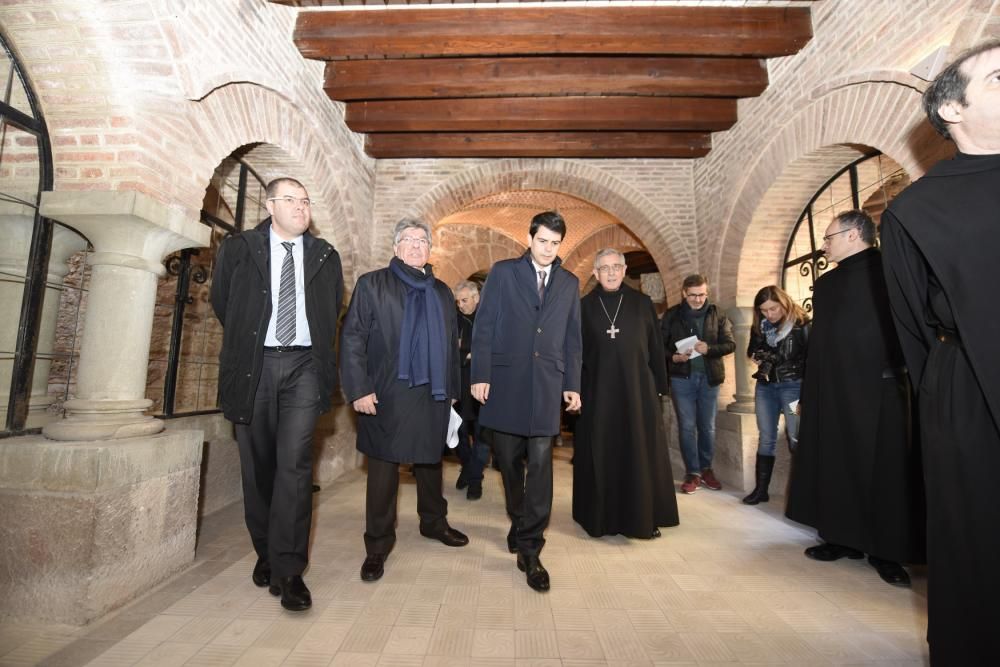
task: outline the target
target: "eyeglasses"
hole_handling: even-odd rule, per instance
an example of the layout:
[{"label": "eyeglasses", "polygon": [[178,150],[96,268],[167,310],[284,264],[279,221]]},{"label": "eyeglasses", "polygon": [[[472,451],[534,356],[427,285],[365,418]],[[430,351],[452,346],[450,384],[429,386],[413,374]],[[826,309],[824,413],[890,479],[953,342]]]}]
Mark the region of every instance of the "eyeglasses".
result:
[{"label": "eyeglasses", "polygon": [[623,264],[612,264],[610,265],[604,265],[597,268],[598,273],[603,274],[614,273],[618,273],[623,271],[627,266]]},{"label": "eyeglasses", "polygon": [[841,234],[852,231],[859,228],[857,227],[851,227],[846,229],[826,235],[821,238],[825,242],[829,242],[832,237]]},{"label": "eyeglasses", "polygon": [[421,247],[429,245],[429,240],[425,238],[415,237],[411,237],[407,236],[399,239],[397,243],[402,244]]},{"label": "eyeglasses", "polygon": [[300,204],[306,208],[310,208],[313,202],[308,198],[298,198],[287,195],[286,196],[269,198],[266,200],[271,202],[278,201],[283,202],[289,205]]}]

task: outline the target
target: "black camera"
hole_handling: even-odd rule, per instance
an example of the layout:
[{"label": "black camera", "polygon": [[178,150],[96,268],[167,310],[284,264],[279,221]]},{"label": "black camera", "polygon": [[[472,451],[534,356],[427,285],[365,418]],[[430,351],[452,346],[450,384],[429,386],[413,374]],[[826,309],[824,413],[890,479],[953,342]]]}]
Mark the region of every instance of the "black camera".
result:
[{"label": "black camera", "polygon": [[776,362],[776,354],[768,351],[759,350],[753,353],[753,357],[758,363],[757,371],[750,377],[760,381],[767,382]]}]

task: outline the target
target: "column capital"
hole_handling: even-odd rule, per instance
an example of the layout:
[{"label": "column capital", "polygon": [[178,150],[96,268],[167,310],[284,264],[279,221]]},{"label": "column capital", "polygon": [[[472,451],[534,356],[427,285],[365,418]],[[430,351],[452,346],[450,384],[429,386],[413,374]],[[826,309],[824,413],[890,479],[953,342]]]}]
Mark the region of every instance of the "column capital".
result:
[{"label": "column capital", "polygon": [[40,211],[42,215],[61,222],[79,231],[90,240],[100,263],[118,264],[163,275],[162,261],[165,256],[182,248],[208,246],[212,237],[210,228],[190,219],[184,210],[171,207],[143,193],[132,191],[42,192]]}]

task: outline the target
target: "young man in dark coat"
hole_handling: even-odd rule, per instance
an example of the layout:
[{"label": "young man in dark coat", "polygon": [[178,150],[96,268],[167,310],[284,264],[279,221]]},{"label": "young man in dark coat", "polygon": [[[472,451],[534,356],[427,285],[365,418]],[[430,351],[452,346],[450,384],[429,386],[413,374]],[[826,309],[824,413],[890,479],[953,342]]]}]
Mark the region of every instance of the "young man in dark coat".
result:
[{"label": "young man in dark coat", "polygon": [[623,284],[626,268],[624,255],[611,247],[598,251],[593,268],[599,284],[581,300],[583,354],[581,399],[588,406],[578,419],[574,439],[573,492],[573,518],[593,537],[618,534],[644,539],[660,536],[659,527],[676,526],[679,520],[660,396],[667,393],[668,385],[662,340],[655,309],[649,297]]},{"label": "young man in dark coat", "polygon": [[280,178],[268,183],[266,207],[271,216],[255,228],[223,240],[216,258],[211,291],[212,306],[223,327],[219,377],[220,404],[227,419],[234,422],[240,456],[245,518],[258,559],[251,576],[254,583],[281,597],[281,606],[294,611],[311,607],[311,595],[301,576],[307,565],[312,509],[313,432],[318,415],[328,410],[337,375],[335,353],[336,326],[343,294],[341,258],[329,243],[310,234],[311,204],[304,186],[292,178]]},{"label": "young man in dark coat", "polygon": [[455,287],[456,303],[458,310],[459,351],[461,363],[461,397],[456,407],[462,419],[462,425],[459,431],[459,443],[455,451],[461,462],[461,470],[456,483],[456,489],[467,489],[466,497],[470,500],[477,500],[481,498],[484,469],[489,458],[489,446],[482,440],[478,420],[479,403],[471,395],[471,348],[473,327],[480,297],[478,284],[465,279]]},{"label": "young man in dark coat", "polygon": [[365,559],[360,573],[363,581],[375,581],[384,574],[384,564],[395,543],[396,510],[400,463],[412,463],[417,486],[417,507],[422,535],[456,548],[468,544],[468,538],[447,523],[447,503],[442,494],[441,454],[449,423],[452,403],[459,397],[459,372],[457,328],[452,291],[434,276],[428,262],[431,239],[429,226],[419,220],[403,219],[394,228],[394,256],[388,267],[360,276],[341,330],[341,377],[344,394],[357,413],[357,449],[367,456]]},{"label": "young man in dark coat", "polygon": [[1000,466],[1000,324],[995,277],[1000,251],[1000,40],[971,49],[942,71],[924,94],[924,108],[933,127],[956,143],[959,153],[952,159],[938,163],[894,200],[882,218],[882,250],[892,312],[917,398],[927,500],[928,609],[930,658],[933,665],[983,665],[996,663],[996,614],[991,612],[1000,594],[1000,584],[995,571],[995,559],[1000,550],[1000,504],[996,497],[996,473]]},{"label": "young man in dark coat", "polygon": [[864,553],[885,582],[908,587],[911,579],[900,563],[924,563],[924,514],[919,449],[911,440],[911,422],[906,371],[890,313],[880,253],[875,247],[876,225],[864,211],[854,210],[838,214],[825,230],[823,250],[827,260],[838,265],[816,280],[813,301],[814,313],[800,398],[801,418],[789,489],[786,515],[793,520],[815,527],[825,543],[805,549],[805,556],[822,561],[863,557]]},{"label": "young man in dark coat", "polygon": [[533,217],[528,234],[529,250],[520,258],[501,261],[493,266],[485,284],[473,331],[472,354],[472,394],[482,405],[479,416],[481,425],[494,431],[493,447],[504,484],[507,511],[512,523],[507,539],[509,551],[517,553],[517,564],[534,590],[547,592],[551,581],[539,558],[544,542],[543,532],[548,523],[552,504],[552,438],[560,432],[561,400],[571,412],[580,409],[581,342],[579,284],[576,277],[562,267],[557,252],[566,232],[565,220],[556,212],[544,212]]},{"label": "young man in dark coat", "polygon": [[[735,352],[735,341],[729,319],[715,304],[709,302],[709,288],[707,278],[699,274],[691,274],[682,281],[682,302],[667,311],[661,321],[672,398],[677,418],[681,451],[685,466],[685,478],[681,486],[682,493],[692,494],[702,485],[712,490],[721,490],[722,486],[712,470],[715,442],[715,424],[720,386],[725,378],[724,356]],[[693,336],[698,337],[694,345],[678,350],[677,343]]]}]

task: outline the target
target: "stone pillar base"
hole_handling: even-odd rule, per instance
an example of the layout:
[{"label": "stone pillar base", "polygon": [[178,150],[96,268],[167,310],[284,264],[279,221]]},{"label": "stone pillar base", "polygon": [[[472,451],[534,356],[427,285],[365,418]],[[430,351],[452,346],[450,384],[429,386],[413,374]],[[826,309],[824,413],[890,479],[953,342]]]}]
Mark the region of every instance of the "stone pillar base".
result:
[{"label": "stone pillar base", "polygon": [[172,431],[151,437],[97,442],[56,443],[37,435],[7,439],[0,449],[0,541],[0,621],[51,622],[80,625],[93,621],[141,594],[191,563],[194,557],[203,433],[196,430]]},{"label": "stone pillar base", "polygon": [[52,440],[67,441],[88,441],[144,437],[154,435],[164,430],[164,422],[142,413],[153,404],[150,399],[126,400],[96,400],[74,399],[65,402],[66,417],[62,420],[51,422],[43,428],[44,435]]}]

